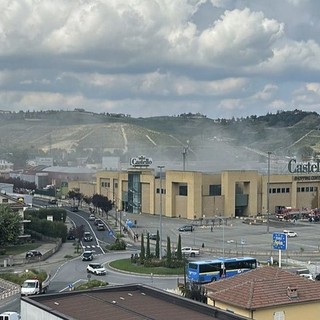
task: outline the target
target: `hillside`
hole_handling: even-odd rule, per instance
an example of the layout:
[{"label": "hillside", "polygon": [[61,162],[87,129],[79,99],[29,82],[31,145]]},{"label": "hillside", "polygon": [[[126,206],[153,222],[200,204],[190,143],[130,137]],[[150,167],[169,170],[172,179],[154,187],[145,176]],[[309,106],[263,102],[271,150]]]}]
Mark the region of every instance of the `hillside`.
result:
[{"label": "hillside", "polygon": [[253,163],[265,163],[268,151],[272,151],[275,156],[283,157],[295,155],[306,157],[320,153],[320,116],[316,113],[296,111],[280,112],[260,117],[253,116],[241,119],[210,119],[202,116],[188,115],[173,117],[134,118],[122,115],[109,115],[88,113],[84,111],[54,111],[27,113],[10,113],[0,114],[0,149],[3,154],[16,154],[18,150],[23,150],[30,159],[37,155],[45,156],[52,155],[58,163],[78,157],[86,157],[93,162],[100,162],[103,155],[119,155],[122,161],[127,161],[130,157],[144,154],[160,161],[181,161],[183,149],[188,151],[188,160],[196,162],[207,162],[219,171],[223,168],[232,168],[232,163],[236,162],[241,163],[244,168],[254,168]]}]

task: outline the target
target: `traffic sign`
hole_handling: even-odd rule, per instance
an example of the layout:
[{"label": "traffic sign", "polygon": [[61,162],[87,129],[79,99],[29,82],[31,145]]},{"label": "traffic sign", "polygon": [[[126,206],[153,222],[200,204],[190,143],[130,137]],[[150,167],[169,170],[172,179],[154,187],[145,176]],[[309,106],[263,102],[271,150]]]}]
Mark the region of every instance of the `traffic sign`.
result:
[{"label": "traffic sign", "polygon": [[287,248],[287,235],[284,233],[273,233],[273,242],[272,240],[273,245],[273,249],[278,250],[286,250]]}]

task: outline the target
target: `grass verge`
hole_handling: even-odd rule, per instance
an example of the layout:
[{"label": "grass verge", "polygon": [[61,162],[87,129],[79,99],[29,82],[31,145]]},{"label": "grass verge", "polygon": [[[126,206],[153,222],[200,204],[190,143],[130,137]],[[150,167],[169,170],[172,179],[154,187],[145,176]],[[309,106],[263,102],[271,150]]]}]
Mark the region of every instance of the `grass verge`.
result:
[{"label": "grass verge", "polygon": [[183,275],[184,270],[182,269],[184,268],[177,268],[155,267],[144,267],[143,265],[139,265],[131,263],[131,259],[127,259],[122,259],[110,262],[110,266],[112,267],[119,270],[136,273],[143,274],[151,274],[151,273],[155,275]]},{"label": "grass verge", "polygon": [[40,245],[39,243],[25,243],[27,244],[17,245],[4,246],[0,247],[0,249],[1,249],[5,251],[5,255],[15,255],[23,253],[28,251],[31,250],[37,249]]}]

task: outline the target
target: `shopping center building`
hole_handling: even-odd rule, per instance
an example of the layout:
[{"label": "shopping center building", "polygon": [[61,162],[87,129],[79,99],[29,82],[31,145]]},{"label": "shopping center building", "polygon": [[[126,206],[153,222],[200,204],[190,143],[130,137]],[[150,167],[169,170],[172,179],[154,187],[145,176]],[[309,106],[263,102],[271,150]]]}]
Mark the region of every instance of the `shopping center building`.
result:
[{"label": "shopping center building", "polygon": [[[115,209],[135,213],[162,214],[168,217],[178,217],[190,219],[211,218],[216,216],[237,217],[244,217],[260,215],[273,214],[283,207],[301,210],[319,207],[319,188],[320,184],[319,163],[311,164],[299,164],[294,160],[288,161],[288,173],[282,174],[262,174],[255,170],[226,170],[219,173],[211,173],[195,171],[169,170],[162,166],[152,167],[152,160],[144,157],[138,157],[135,161],[131,161],[131,165],[126,171],[101,171],[96,174],[95,192],[105,196],[114,201]],[[81,193],[88,194],[87,188],[82,190],[82,183],[78,181],[69,184],[69,190],[76,184]]]}]

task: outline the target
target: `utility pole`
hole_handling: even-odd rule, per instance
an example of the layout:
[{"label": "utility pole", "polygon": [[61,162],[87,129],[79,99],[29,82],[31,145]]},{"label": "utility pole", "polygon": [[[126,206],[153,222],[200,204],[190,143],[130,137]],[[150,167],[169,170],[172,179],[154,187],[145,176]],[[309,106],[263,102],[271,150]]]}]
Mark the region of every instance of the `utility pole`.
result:
[{"label": "utility pole", "polygon": [[160,236],[159,234],[160,238],[159,240],[160,242],[159,248],[160,246],[160,261],[162,258],[162,170],[164,167],[163,165],[159,165],[158,167],[160,171]]},{"label": "utility pole", "polygon": [[268,174],[267,181],[267,233],[269,233],[270,223],[269,213],[270,207],[270,159],[271,153],[272,152],[268,151],[268,167],[267,176]]}]

